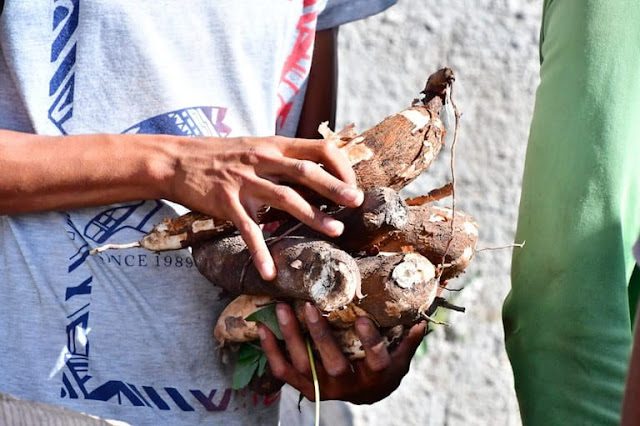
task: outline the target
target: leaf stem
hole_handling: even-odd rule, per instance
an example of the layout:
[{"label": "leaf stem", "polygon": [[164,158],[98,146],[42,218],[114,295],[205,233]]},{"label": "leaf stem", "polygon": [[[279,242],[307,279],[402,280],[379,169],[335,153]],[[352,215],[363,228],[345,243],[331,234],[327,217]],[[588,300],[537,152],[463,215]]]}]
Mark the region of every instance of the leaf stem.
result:
[{"label": "leaf stem", "polygon": [[307,338],[306,340],[307,348],[313,380],[314,388],[315,410],[315,426],[319,426],[320,414],[320,397],[319,384],[316,370],[315,365],[314,357],[312,351],[310,340]]}]

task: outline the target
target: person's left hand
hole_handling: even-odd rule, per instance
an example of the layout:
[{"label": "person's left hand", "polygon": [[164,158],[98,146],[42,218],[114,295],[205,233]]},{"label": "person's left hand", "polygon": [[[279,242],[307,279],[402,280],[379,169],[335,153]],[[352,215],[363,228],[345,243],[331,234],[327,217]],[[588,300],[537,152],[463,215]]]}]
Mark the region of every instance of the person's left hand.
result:
[{"label": "person's left hand", "polygon": [[[381,336],[373,322],[367,318],[359,318],[356,323],[356,331],[360,338],[366,354],[365,359],[351,362],[344,356],[332,334],[327,321],[313,305],[307,303],[305,307],[305,317],[310,334],[320,355],[320,360],[316,359],[315,366],[319,383],[321,400],[341,400],[359,404],[371,404],[384,398],[393,392],[399,385],[403,377],[409,370],[411,360],[425,333],[426,322],[422,322],[412,327],[409,332],[395,349],[389,352],[383,342]],[[266,326],[259,324],[259,331],[262,347],[267,357],[272,372],[275,377],[286,382],[298,390],[309,400],[315,401],[313,382],[305,338],[301,334],[298,322],[291,308],[287,304],[279,303],[275,309],[284,340],[290,356],[290,362],[285,356],[272,332]]]}]

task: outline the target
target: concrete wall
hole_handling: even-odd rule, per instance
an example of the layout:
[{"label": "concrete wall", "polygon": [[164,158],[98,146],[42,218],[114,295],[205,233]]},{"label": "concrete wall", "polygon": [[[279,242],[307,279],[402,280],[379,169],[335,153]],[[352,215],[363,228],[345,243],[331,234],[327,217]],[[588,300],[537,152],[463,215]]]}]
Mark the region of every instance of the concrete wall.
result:
[{"label": "concrete wall", "polygon": [[[462,115],[456,154],[456,203],[458,208],[474,216],[480,228],[479,248],[512,244],[515,230],[524,156],[538,77],[538,36],[542,0],[399,0],[398,4],[381,15],[343,26],[340,35],[340,71],[338,128],[353,121],[361,130],[406,107],[423,87],[427,76],[442,66],[450,66],[457,75],[454,96]],[[338,402],[323,402],[321,414],[322,423],[329,425],[520,425],[511,372],[504,348],[500,308],[509,289],[510,250],[480,251],[465,275],[451,282],[453,287],[464,287],[463,291],[449,295],[468,309],[466,313],[450,313],[450,327],[436,326],[436,331],[428,336],[426,353],[416,356],[410,371],[397,391],[385,400],[370,406],[355,406]],[[446,147],[429,171],[405,190],[408,196],[422,194],[449,181],[450,151]],[[313,424],[312,404],[304,401],[301,415],[296,410],[297,393],[288,389],[282,405],[282,424]]]}]

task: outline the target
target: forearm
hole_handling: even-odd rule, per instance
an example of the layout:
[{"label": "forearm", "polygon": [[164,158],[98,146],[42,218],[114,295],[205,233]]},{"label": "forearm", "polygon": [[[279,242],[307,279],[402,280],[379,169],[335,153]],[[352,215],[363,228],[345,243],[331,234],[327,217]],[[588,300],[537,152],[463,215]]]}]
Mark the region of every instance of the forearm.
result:
[{"label": "forearm", "polygon": [[177,142],[176,137],[141,135],[109,135],[105,134],[53,137],[0,130],[0,214],[11,214],[85,207],[132,200],[161,198],[163,194],[162,187],[172,172],[172,153]]}]

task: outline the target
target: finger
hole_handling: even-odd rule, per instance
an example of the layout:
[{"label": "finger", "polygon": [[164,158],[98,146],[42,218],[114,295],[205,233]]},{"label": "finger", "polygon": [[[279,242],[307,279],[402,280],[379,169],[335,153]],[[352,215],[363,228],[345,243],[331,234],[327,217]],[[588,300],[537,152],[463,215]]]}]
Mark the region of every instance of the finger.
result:
[{"label": "finger", "polygon": [[334,142],[323,140],[295,139],[290,139],[283,150],[283,154],[289,157],[311,160],[317,162],[322,163],[329,172],[349,185],[356,185],[356,176],[350,163],[345,153],[337,147]]},{"label": "finger", "polygon": [[291,362],[296,370],[307,377],[311,378],[311,369],[305,340],[301,333],[297,319],[288,305],[284,303],[279,303],[276,307],[276,314],[281,331],[291,358]]},{"label": "finger", "polygon": [[391,356],[394,360],[394,365],[397,359],[397,364],[408,364],[408,363],[423,340],[427,326],[427,322],[425,320],[413,325],[406,336],[402,339],[400,343],[392,352]]},{"label": "finger", "polygon": [[232,202],[230,218],[240,233],[247,246],[249,253],[256,268],[263,279],[268,281],[273,280],[276,276],[276,271],[274,263],[268,248],[264,240],[262,232],[257,223],[251,219],[242,205]]},{"label": "finger", "polygon": [[325,197],[339,204],[351,207],[357,207],[362,203],[364,196],[362,192],[353,185],[344,182],[331,174],[317,163],[312,161],[300,159],[274,156],[271,161],[267,161],[259,167],[259,171],[260,175],[272,176],[274,175],[281,176],[289,182],[299,183],[311,189]]},{"label": "finger", "polygon": [[369,318],[361,317],[356,320],[356,331],[362,343],[365,353],[365,357],[364,362],[371,371],[375,372],[379,372],[387,368],[390,364],[391,358],[382,337],[372,321]]},{"label": "finger", "polygon": [[264,200],[265,203],[273,207],[287,212],[299,220],[317,231],[322,232],[332,237],[337,237],[343,232],[344,226],[341,222],[322,212],[317,208],[309,203],[291,187],[275,184],[267,180],[262,180],[253,190],[253,196]]},{"label": "finger", "polygon": [[254,222],[259,223],[259,212],[265,207],[265,203],[260,200],[254,197],[250,197],[252,198],[247,197],[247,199],[242,201],[245,210]]},{"label": "finger", "polygon": [[350,370],[349,362],[342,352],[330,329],[329,324],[316,307],[307,302],[305,305],[305,319],[311,336],[321,356],[323,368],[329,376],[336,377],[344,374]]},{"label": "finger", "polygon": [[267,327],[262,324],[258,324],[258,333],[260,338],[261,346],[266,356],[273,375],[278,379],[284,381],[308,397],[308,395],[313,395],[313,382],[302,375],[288,362],[279,346],[275,337],[271,331]]}]

